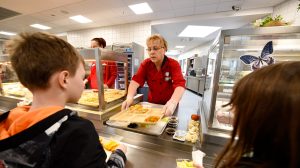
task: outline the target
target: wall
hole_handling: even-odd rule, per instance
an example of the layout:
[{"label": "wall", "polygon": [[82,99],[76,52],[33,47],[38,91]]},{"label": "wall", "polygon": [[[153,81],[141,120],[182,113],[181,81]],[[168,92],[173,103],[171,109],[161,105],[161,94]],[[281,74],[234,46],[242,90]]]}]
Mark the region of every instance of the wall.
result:
[{"label": "wall", "polygon": [[101,27],[90,29],[79,30],[75,31],[67,32],[67,39],[69,43],[76,47],[90,47],[90,42],[92,38],[99,37],[103,37],[106,41],[108,46],[114,43],[126,43],[135,42],[145,47],[146,39],[147,37],[151,35],[151,29],[150,22],[137,22],[139,23],[134,23],[126,24]]},{"label": "wall", "polygon": [[287,1],[275,7],[274,6],[274,10],[272,16],[281,15],[285,21],[292,22],[292,24],[290,25],[300,26],[300,9],[298,12],[297,9],[298,5],[300,2],[300,1],[296,0],[289,0],[291,1]]},{"label": "wall", "polygon": [[212,42],[207,42],[209,43],[206,43],[203,45],[197,47],[191,50],[181,54],[180,55],[178,58],[178,60],[180,60],[188,58],[194,56],[195,54],[199,54],[197,55],[200,56],[207,55],[208,54],[208,50]]},{"label": "wall", "polygon": [[182,73],[184,74],[187,72],[185,72],[187,68],[187,58],[189,58],[195,56],[196,53],[199,57],[203,57],[201,56],[209,54],[208,53],[208,51],[213,42],[213,41],[209,42],[208,42],[203,45],[197,47],[191,50],[181,54],[178,56],[177,60],[180,62],[181,66]]}]

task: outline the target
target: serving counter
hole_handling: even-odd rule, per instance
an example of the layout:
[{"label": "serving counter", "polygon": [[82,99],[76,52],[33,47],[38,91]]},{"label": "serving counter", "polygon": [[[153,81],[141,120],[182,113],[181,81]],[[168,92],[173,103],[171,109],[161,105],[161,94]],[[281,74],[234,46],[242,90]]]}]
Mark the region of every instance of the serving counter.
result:
[{"label": "serving counter", "polygon": [[[204,134],[204,138],[205,140],[201,147],[188,142],[183,142],[175,140],[164,131],[161,135],[152,135],[130,131],[128,130],[112,127],[103,123],[112,115],[120,111],[121,107],[121,103],[119,106],[114,108],[113,110],[105,114],[111,114],[109,115],[101,116],[101,121],[96,121],[95,116],[85,112],[79,112],[79,115],[86,117],[93,122],[100,136],[113,139],[125,144],[128,148],[127,157],[128,159],[126,167],[145,168],[161,168],[176,168],[176,159],[192,159],[192,151],[197,148],[206,153],[203,161],[205,168],[212,167],[215,157],[223,147],[226,142],[226,139],[209,135],[210,134]],[[199,105],[201,98],[187,90],[173,115],[179,117],[179,122],[177,128],[179,130],[187,130],[189,119],[190,121],[191,114],[199,113]],[[139,95],[135,97],[135,102],[141,101],[143,97]],[[193,95],[198,97],[189,97],[186,95]],[[92,119],[89,117],[95,117]]]},{"label": "serving counter", "polygon": [[[127,155],[128,160],[126,166],[129,168],[135,167],[133,168],[154,168],[171,168],[176,167],[176,159],[191,159],[194,146],[192,143],[186,142],[181,142],[174,139],[164,131],[162,134],[157,136],[134,132],[122,129],[116,128],[103,124],[109,117],[119,112],[121,108],[121,104],[118,104],[102,112],[84,109],[78,109],[71,106],[66,106],[78,112],[79,115],[92,121],[99,135],[104,137],[113,139],[125,144],[128,148]],[[179,118],[177,129],[183,130],[187,130],[188,122],[190,119],[191,114],[199,113],[199,97],[195,98],[186,97],[185,93],[174,114]],[[207,154],[204,158],[204,164],[205,168],[212,167],[215,156],[220,150],[225,142],[225,141],[221,139],[217,139],[210,140],[212,137],[206,134],[204,136],[205,141],[199,149]],[[6,97],[5,102],[1,100],[2,107],[1,111],[6,111],[16,106],[19,100]],[[135,103],[142,101],[143,96],[138,94],[135,98]],[[211,142],[221,142],[224,141],[222,144],[216,144]],[[192,94],[190,91],[186,91],[187,93]]]}]

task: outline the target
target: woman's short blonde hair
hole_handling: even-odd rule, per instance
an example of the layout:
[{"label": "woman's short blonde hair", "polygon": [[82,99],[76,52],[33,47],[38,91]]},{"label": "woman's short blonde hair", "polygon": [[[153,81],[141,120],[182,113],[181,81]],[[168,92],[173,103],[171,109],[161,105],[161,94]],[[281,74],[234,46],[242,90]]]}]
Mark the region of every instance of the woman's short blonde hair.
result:
[{"label": "woman's short blonde hair", "polygon": [[159,34],[155,34],[151,35],[151,36],[147,38],[146,43],[148,45],[150,41],[159,40],[161,44],[161,46],[162,44],[166,51],[168,50],[168,45],[166,40]]}]

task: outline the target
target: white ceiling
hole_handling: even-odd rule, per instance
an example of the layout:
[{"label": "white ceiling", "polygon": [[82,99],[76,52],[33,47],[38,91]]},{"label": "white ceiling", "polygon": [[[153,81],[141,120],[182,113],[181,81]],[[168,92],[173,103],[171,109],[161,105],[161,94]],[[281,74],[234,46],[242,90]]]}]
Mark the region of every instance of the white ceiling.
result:
[{"label": "white ceiling", "polygon": [[[4,8],[12,10],[21,13],[20,15],[2,20],[0,20],[0,31],[20,32],[25,31],[37,31],[28,25],[38,23],[53,27],[47,32],[54,33],[61,33],[69,31],[89,28],[145,21],[151,21],[153,27],[155,31],[162,34],[170,44],[170,49],[175,45],[182,45],[177,43],[182,39],[176,37],[184,28],[187,24],[200,25],[204,25],[219,26],[225,29],[237,28],[245,25],[272,12],[272,7],[284,2],[286,0],[49,0],[45,1],[37,0],[0,0],[0,6]],[[136,15],[128,8],[128,5],[144,2],[146,1],[150,5],[154,12],[150,14]],[[82,24],[77,23],[69,19],[70,16],[78,15],[79,14],[83,15],[94,21],[92,23]],[[205,40],[201,39],[192,39],[198,45],[210,39],[205,37]],[[241,10],[237,12],[233,12],[231,8],[234,5],[240,6]],[[191,49],[195,44],[189,43]]]}]

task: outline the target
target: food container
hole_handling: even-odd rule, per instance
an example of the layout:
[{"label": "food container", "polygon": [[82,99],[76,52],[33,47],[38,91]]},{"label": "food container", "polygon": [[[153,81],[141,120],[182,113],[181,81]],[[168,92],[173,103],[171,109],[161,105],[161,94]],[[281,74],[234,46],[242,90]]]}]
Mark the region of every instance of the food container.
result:
[{"label": "food container", "polygon": [[166,125],[169,127],[176,128],[178,125],[178,121],[176,120],[169,120],[168,124]]},{"label": "food container", "polygon": [[169,120],[170,121],[178,121],[178,117],[176,116],[171,116]]},{"label": "food container", "polygon": [[176,130],[175,128],[166,128],[166,133],[169,135],[174,135],[174,134]]},{"label": "food container", "polygon": [[183,141],[185,141],[185,137],[187,133],[186,131],[182,130],[176,130],[174,136],[173,134],[173,139],[181,141],[185,142]]}]

